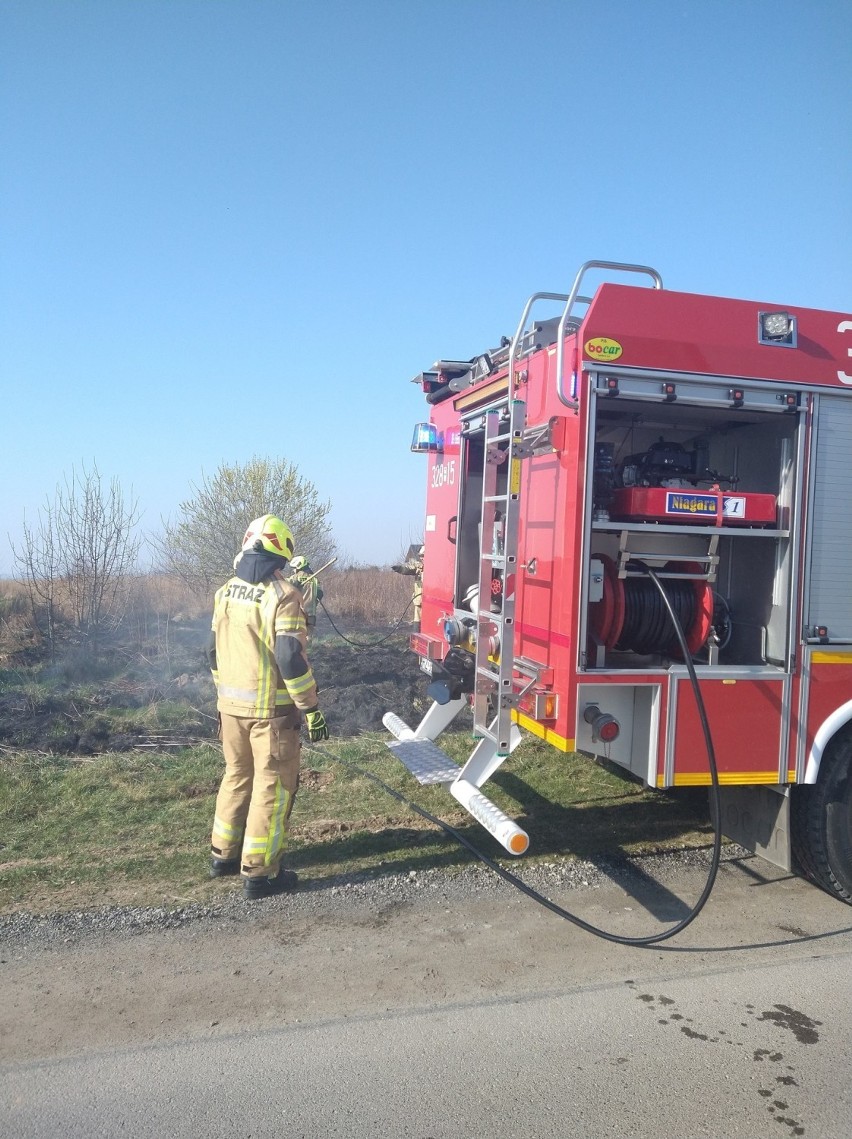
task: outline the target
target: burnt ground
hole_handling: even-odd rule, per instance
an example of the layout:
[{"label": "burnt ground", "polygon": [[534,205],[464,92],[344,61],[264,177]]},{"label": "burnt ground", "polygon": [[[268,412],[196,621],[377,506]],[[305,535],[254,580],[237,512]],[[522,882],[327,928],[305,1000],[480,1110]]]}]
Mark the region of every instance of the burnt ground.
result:
[{"label": "burnt ground", "polygon": [[[368,648],[356,648],[338,639],[315,642],[310,648],[309,655],[320,692],[319,701],[333,735],[340,737],[350,737],[365,731],[382,729],[382,717],[386,711],[393,711],[414,727],[427,707],[426,688],[428,681],[417,665],[419,658],[408,649],[406,637],[394,636],[390,641]],[[374,630],[371,634],[363,633],[356,638],[362,643],[379,640],[381,633]]]},{"label": "burnt ground", "polygon": [[[168,644],[124,645],[118,642],[97,658],[70,644],[55,664],[34,675],[12,668],[0,669],[0,750],[19,749],[66,755],[93,755],[109,751],[192,745],[214,737],[216,721],[215,692],[202,650],[207,630],[206,620],[174,625]],[[383,713],[392,710],[413,726],[419,721],[427,705],[426,679],[408,645],[409,625],[394,631],[385,628],[334,629],[322,615],[308,653],[320,691],[320,703],[333,737],[352,737],[364,731],[381,730]]]}]

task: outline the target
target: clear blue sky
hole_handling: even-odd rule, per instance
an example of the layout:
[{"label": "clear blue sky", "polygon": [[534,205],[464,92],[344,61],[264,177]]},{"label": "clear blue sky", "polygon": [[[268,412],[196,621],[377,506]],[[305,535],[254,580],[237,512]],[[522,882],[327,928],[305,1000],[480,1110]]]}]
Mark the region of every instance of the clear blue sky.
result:
[{"label": "clear blue sky", "polygon": [[391,562],[422,528],[426,462],[408,451],[412,427],[426,409],[411,377],[441,356],[469,358],[514,329],[527,296],[537,290],[566,291],[582,261],[599,258],[651,264],[670,288],[849,311],[852,301],[852,6],[849,0],[681,0],[1,0],[0,5],[0,380],[3,396],[3,478],[0,484],[0,574],[12,569],[8,543],[73,466],[92,462],[139,498],[145,530],[155,531],[205,472],[258,455],[285,456],[331,501],[334,533],[344,553],[358,562]]}]

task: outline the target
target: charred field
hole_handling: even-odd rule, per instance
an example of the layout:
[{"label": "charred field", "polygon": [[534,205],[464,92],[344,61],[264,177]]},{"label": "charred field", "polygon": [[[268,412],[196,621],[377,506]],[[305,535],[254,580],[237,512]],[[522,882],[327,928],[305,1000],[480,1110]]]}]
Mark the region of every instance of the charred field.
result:
[{"label": "charred field", "polygon": [[[79,645],[69,644],[53,663],[17,664],[0,669],[0,750],[23,750],[46,754],[88,756],[117,751],[186,747],[216,738],[216,704],[213,683],[202,652],[208,624],[204,618],[172,622],[167,635],[131,649],[117,640],[96,656]],[[351,738],[365,731],[382,730],[382,715],[389,710],[416,724],[426,707],[426,680],[408,646],[408,625],[395,630],[364,625],[338,633],[322,615],[308,652],[320,693],[320,703],[333,737]]]}]

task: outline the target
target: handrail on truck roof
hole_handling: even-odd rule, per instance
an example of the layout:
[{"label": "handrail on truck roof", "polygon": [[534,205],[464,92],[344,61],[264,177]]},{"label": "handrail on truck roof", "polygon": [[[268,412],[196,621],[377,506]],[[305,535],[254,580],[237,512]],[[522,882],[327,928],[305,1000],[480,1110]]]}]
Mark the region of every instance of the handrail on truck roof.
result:
[{"label": "handrail on truck roof", "polygon": [[578,298],[580,285],[586,272],[591,269],[601,269],[625,272],[631,272],[649,275],[653,280],[655,289],[663,289],[662,278],[656,270],[648,266],[625,263],[592,260],[583,264],[578,272],[568,298],[558,327],[556,357],[557,364],[556,385],[558,399],[566,406],[577,409],[577,375],[573,377],[571,396],[566,398],[564,387],[564,342],[565,328],[574,304]]},{"label": "handrail on truck roof", "polygon": [[532,306],[538,300],[557,300],[567,302],[569,298],[567,294],[561,294],[546,292],[536,292],[528,299],[524,308],[517,330],[511,341],[508,359],[508,368],[507,372],[509,397],[511,398],[513,387],[514,368],[517,348],[521,341]]}]

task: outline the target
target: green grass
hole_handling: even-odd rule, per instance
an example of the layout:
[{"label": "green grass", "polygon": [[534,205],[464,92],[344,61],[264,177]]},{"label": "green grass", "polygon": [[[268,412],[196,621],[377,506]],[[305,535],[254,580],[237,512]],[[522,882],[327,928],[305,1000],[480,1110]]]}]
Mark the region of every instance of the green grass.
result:
[{"label": "green grass", "polygon": [[[233,880],[209,881],[206,876],[213,807],[223,764],[219,746],[211,744],[171,753],[114,753],[82,759],[9,752],[0,755],[0,912],[84,909],[107,903],[179,905],[208,899],[234,887]],[[475,861],[471,853],[366,777],[334,757],[357,764],[456,829],[487,854],[508,865],[515,862],[441,787],[418,785],[384,746],[384,735],[372,734],[304,749],[302,786],[293,814],[288,861],[307,883],[322,884],[342,874],[399,873],[438,867],[451,871]],[[647,791],[610,768],[527,739],[485,788],[487,795],[531,833],[530,858],[577,857],[586,859],[709,844],[706,792],[663,794]],[[442,736],[442,746],[459,761],[466,757],[472,745],[467,732]]]}]

